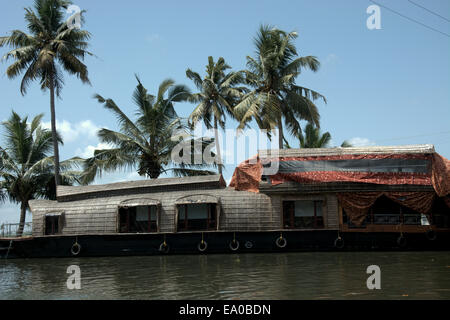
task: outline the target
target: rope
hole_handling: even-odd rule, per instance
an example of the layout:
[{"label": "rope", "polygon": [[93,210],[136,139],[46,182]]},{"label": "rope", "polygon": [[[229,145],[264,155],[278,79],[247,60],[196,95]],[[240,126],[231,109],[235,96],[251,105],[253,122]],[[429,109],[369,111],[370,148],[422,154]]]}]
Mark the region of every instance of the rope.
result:
[{"label": "rope", "polygon": [[13,240],[10,240],[10,242],[7,253],[5,257],[5,261],[7,259],[11,248],[13,243]]}]

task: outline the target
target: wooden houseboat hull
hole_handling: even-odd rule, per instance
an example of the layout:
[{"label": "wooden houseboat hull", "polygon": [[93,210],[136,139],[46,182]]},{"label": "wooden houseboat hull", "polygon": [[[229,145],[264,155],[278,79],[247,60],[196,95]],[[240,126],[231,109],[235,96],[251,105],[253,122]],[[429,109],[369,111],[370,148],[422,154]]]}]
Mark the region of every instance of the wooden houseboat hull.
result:
[{"label": "wooden houseboat hull", "polygon": [[[398,233],[380,233],[352,232],[339,234],[335,231],[325,230],[307,231],[239,232],[240,233],[222,232],[194,233],[164,234],[125,234],[40,237],[16,240],[12,241],[8,239],[0,240],[0,257],[9,259],[32,258],[102,257],[109,256],[138,256],[200,254],[233,254],[256,253],[306,252],[317,251],[437,251],[450,250],[450,233],[437,231],[431,236],[426,233],[407,233],[402,236]],[[284,241],[280,241],[281,236]]]}]

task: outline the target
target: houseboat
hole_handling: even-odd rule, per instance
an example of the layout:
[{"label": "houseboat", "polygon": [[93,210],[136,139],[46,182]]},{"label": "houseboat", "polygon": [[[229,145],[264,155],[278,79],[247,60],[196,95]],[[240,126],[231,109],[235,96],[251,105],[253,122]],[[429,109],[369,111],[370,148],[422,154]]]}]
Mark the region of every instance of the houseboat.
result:
[{"label": "houseboat", "polygon": [[432,144],[416,146],[313,149],[264,150],[255,157],[238,166],[228,187],[221,175],[161,179],[86,186],[58,186],[56,201],[34,200],[29,203],[32,214],[32,237],[0,240],[0,257],[5,258],[80,257],[109,256],[191,254],[367,250],[450,250],[450,162],[436,153]]}]

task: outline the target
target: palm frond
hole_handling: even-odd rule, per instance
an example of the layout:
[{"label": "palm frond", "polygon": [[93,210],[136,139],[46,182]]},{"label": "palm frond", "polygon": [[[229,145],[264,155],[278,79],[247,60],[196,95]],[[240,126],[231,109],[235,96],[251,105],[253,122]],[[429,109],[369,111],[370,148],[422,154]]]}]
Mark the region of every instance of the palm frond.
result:
[{"label": "palm frond", "polygon": [[186,72],[186,76],[191,80],[192,80],[197,88],[197,89],[201,90],[202,88],[202,80],[200,76],[197,72],[192,71],[191,69],[187,69]]},{"label": "palm frond", "polygon": [[175,83],[175,81],[171,79],[165,79],[160,85],[158,90],[157,97],[157,101],[161,101],[164,100],[164,95]]},{"label": "palm frond", "polygon": [[[26,206],[29,200],[37,198],[56,199],[56,190],[54,176],[55,167],[54,162],[54,158],[51,154],[52,144],[52,135],[50,131],[41,127],[42,115],[37,115],[29,124],[28,117],[20,117],[17,113],[13,112],[7,121],[2,123],[6,133],[6,148],[0,147],[0,187],[3,201],[7,195],[10,201],[21,203]],[[64,178],[64,183],[75,183],[78,179],[77,172],[72,170],[75,164],[75,160],[82,161],[79,159],[70,159],[61,163],[61,174]],[[61,139],[58,135],[56,139]]]},{"label": "palm frond", "polygon": [[121,130],[127,133],[131,133],[134,137],[139,138],[142,134],[138,127],[128,117],[116,104],[112,99],[105,99],[97,93],[94,97],[97,101],[103,105],[106,109],[111,111],[115,116],[121,128]]}]

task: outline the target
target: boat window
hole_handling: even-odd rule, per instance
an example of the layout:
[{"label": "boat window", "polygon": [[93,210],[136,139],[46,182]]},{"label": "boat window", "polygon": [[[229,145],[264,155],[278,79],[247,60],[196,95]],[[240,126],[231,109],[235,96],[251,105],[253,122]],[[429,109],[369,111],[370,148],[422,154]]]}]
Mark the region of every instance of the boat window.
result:
[{"label": "boat window", "polygon": [[400,223],[401,217],[401,206],[397,203],[383,196],[379,198],[371,208],[371,216],[368,220],[374,224],[391,225],[396,225]]},{"label": "boat window", "polygon": [[177,206],[178,210],[178,218],[177,231],[198,231],[217,230],[217,212],[215,203],[204,203],[202,204],[181,204]]},{"label": "boat window", "polygon": [[119,208],[119,233],[146,233],[157,232],[157,206],[153,205],[154,206],[146,206],[124,207]]},{"label": "boat window", "polygon": [[62,226],[61,225],[61,214],[49,214],[45,216],[45,235],[55,235],[60,234]]},{"label": "boat window", "polygon": [[324,227],[323,210],[323,201],[298,200],[300,201],[283,201],[283,228],[288,229],[305,229],[322,228]]},{"label": "boat window", "polygon": [[[369,225],[397,225],[401,224],[406,225],[422,225],[422,216],[420,213],[402,205],[384,196],[382,196],[376,200],[376,201],[370,208],[365,220],[359,228],[365,228]],[[352,228],[358,228],[348,218],[344,209],[343,211],[343,222]]]},{"label": "boat window", "polygon": [[384,196],[381,196],[370,209],[369,214],[370,216],[366,219],[373,224],[386,225],[396,225],[400,224],[411,225],[421,225],[421,215],[420,213],[401,205]]}]

